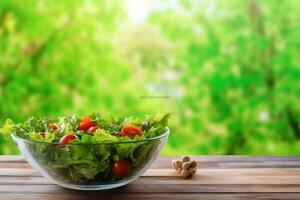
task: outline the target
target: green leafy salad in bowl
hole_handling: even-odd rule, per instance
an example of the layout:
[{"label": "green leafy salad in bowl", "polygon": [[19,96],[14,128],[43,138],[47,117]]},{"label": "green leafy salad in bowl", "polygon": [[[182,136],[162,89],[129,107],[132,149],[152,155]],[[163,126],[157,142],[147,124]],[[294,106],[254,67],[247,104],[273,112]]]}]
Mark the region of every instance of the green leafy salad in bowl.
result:
[{"label": "green leafy salad in bowl", "polygon": [[169,133],[167,126],[169,115],[162,113],[150,116],[146,116],[144,119],[129,117],[123,117],[108,119],[104,118],[98,113],[80,118],[74,115],[55,119],[39,118],[32,117],[21,123],[15,123],[8,118],[0,131],[5,136],[11,135],[18,146],[22,154],[29,163],[43,175],[61,186],[73,189],[86,190],[100,190],[118,187],[126,184],[137,178],[148,169],[153,161],[159,153],[166,141]]}]

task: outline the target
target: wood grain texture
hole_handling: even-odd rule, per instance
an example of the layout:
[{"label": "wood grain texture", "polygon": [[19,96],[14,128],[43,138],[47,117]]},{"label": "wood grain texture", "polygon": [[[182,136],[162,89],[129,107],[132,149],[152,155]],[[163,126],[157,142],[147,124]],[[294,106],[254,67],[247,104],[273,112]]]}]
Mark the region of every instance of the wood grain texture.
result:
[{"label": "wood grain texture", "polygon": [[197,174],[191,179],[186,180],[181,178],[177,173],[170,168],[170,164],[171,160],[179,157],[159,157],[148,171],[141,177],[129,185],[114,190],[86,192],[70,190],[62,188],[54,184],[43,177],[36,171],[20,156],[0,156],[0,200],[13,199],[41,199],[45,200],[50,199],[120,199],[166,199],[170,200],[175,199],[274,199],[300,199],[300,157],[254,156],[191,156],[198,162],[199,168]]}]

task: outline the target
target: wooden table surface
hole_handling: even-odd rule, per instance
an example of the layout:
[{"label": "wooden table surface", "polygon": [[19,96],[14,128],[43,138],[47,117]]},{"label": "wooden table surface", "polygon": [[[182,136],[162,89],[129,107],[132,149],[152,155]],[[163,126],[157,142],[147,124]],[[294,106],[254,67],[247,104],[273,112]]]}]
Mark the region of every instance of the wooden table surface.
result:
[{"label": "wooden table surface", "polygon": [[250,156],[192,156],[192,158],[198,161],[199,168],[196,176],[191,179],[185,180],[180,177],[177,173],[170,168],[170,161],[177,157],[159,157],[148,171],[140,178],[128,185],[117,189],[105,191],[75,191],[62,188],[48,181],[37,172],[20,156],[0,156],[0,199],[22,199],[27,200],[40,199],[44,200],[49,199],[57,199],[55,200],[70,199],[74,200],[81,199],[120,199],[124,200],[129,199],[166,199],[170,200],[177,199],[210,199],[215,200],[222,199],[300,199],[300,157],[270,157],[262,156],[258,157]]}]

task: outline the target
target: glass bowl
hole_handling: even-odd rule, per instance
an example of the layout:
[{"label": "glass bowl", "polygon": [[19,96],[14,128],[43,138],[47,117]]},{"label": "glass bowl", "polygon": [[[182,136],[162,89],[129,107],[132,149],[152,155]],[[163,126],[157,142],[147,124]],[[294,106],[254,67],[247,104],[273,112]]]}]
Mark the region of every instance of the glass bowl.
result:
[{"label": "glass bowl", "polygon": [[[13,139],[18,146],[22,154],[29,164],[43,175],[58,185],[66,188],[80,190],[102,190],[116,188],[128,184],[143,174],[150,166],[155,159],[166,142],[169,134],[169,130],[167,127],[165,133],[156,137],[136,141],[124,142],[108,142],[93,144],[67,144],[62,146],[58,143],[50,143],[38,141],[33,141],[21,138],[14,134],[12,135]],[[119,160],[125,160],[129,165],[127,172],[117,175],[113,169],[113,163]]]}]

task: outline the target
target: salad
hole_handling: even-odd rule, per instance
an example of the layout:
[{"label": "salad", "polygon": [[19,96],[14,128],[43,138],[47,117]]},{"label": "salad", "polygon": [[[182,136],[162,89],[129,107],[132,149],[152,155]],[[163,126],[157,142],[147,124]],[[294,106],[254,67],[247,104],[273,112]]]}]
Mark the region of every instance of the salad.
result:
[{"label": "salad", "polygon": [[12,135],[25,141],[26,148],[30,153],[35,161],[54,179],[68,183],[76,183],[80,184],[109,182],[120,180],[132,176],[141,169],[145,167],[145,163],[149,161],[159,145],[160,141],[151,139],[165,134],[169,115],[164,113],[145,117],[144,119],[129,117],[124,117],[109,119],[103,118],[98,112],[85,117],[79,118],[75,115],[53,119],[31,117],[22,123],[16,123],[8,118],[0,131],[4,136]]}]

